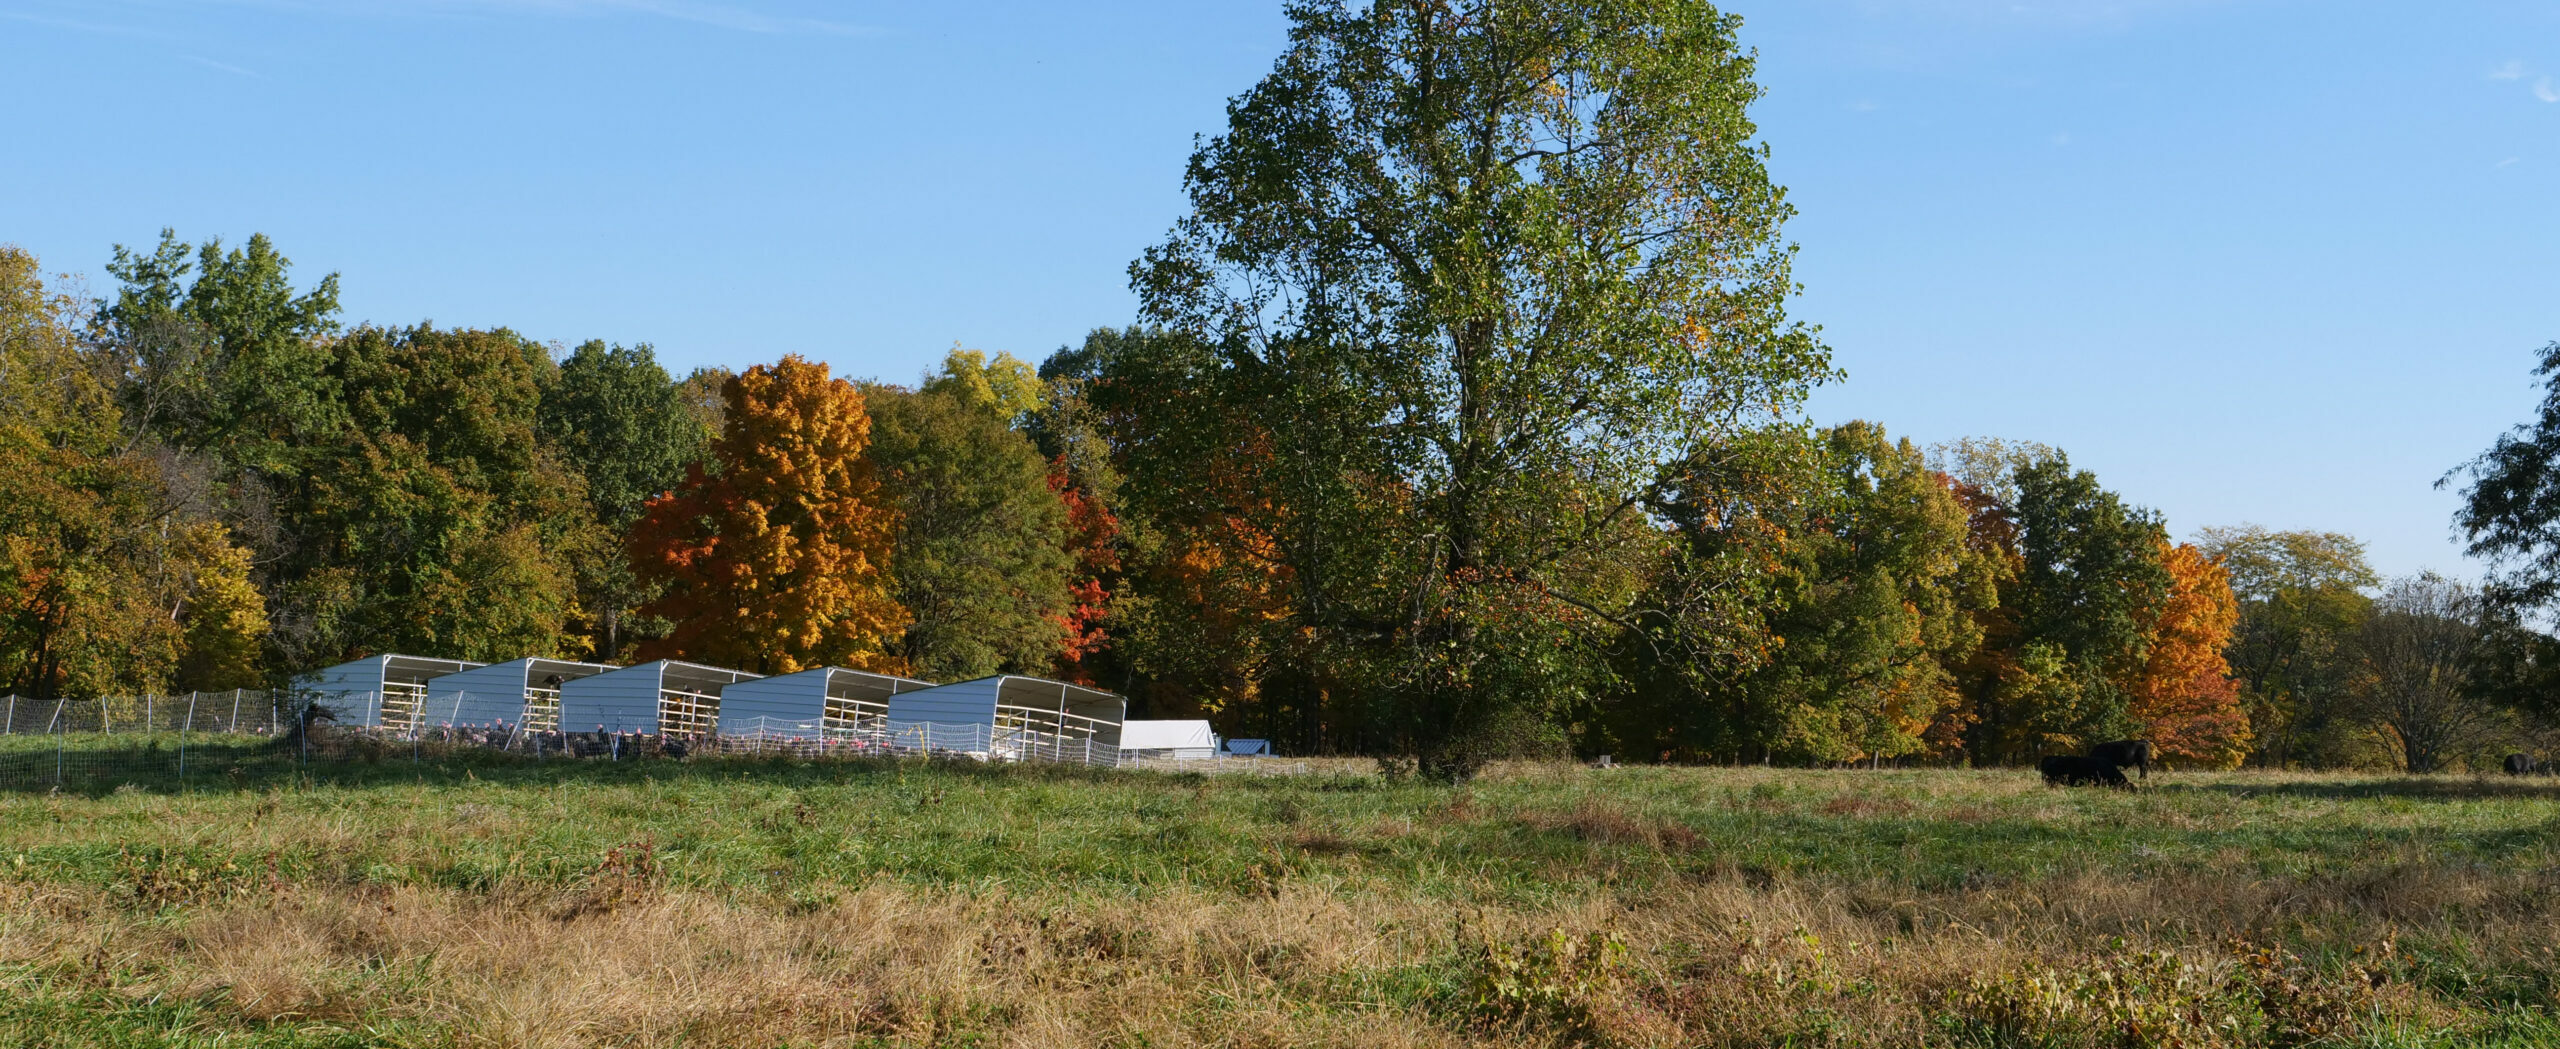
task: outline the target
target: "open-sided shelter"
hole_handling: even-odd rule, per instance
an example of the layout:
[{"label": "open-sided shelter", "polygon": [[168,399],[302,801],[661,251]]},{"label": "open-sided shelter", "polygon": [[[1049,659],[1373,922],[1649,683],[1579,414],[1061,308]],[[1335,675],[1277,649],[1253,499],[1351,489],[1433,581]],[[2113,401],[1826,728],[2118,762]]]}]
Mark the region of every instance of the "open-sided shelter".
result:
[{"label": "open-sided shelter", "polygon": [[311,672],[295,680],[295,690],[329,711],[338,725],[413,729],[423,726],[429,682],[435,678],[483,666],[477,662],[393,654],[386,654],[343,663]]},{"label": "open-sided shelter", "polygon": [[725,736],[812,738],[878,728],[887,715],[889,699],[897,694],[931,688],[930,682],[843,668],[825,667],[734,683],[721,695],[718,718],[719,732]]},{"label": "open-sided shelter", "polygon": [[1038,755],[1116,765],[1127,701],[1117,694],[1058,681],[1010,675],[1001,675],[893,694],[888,701],[887,727],[900,747],[968,752],[1006,759]]},{"label": "open-sided shelter", "polygon": [[683,662],[662,660],[565,681],[560,688],[560,726],[568,732],[599,730],[648,734],[696,735],[709,734],[717,728],[722,696],[729,686],[762,677],[752,673]]},{"label": "open-sided shelter", "polygon": [[509,725],[533,732],[559,729],[561,686],[570,681],[613,671],[613,666],[540,658],[527,658],[465,670],[436,678],[428,685],[427,716],[432,723],[480,726]]}]

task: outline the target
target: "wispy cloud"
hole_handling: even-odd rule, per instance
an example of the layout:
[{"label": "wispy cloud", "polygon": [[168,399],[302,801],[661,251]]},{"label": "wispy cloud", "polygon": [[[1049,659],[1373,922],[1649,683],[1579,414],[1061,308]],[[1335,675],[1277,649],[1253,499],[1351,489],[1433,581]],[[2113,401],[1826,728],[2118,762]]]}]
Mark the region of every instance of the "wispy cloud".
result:
[{"label": "wispy cloud", "polygon": [[[749,33],[848,36],[877,35],[878,28],[827,18],[772,12],[776,4],[741,0],[198,0],[212,4],[276,11],[357,16],[404,16],[473,14],[491,16],[608,17],[660,18]],[[11,20],[90,32],[159,35],[145,29],[47,13],[0,10],[0,20]],[[168,0],[79,0],[75,3],[53,4],[85,16],[102,12],[138,14],[146,20],[169,6]],[[35,0],[34,7],[46,7],[44,0]]]},{"label": "wispy cloud", "polygon": [[1871,14],[1897,14],[1972,22],[1987,22],[2062,27],[2123,26],[2152,16],[2227,5],[2238,0],[1863,0],[1858,7]]},{"label": "wispy cloud", "polygon": [[262,79],[262,75],[252,70],[199,55],[185,55],[185,59],[215,70],[239,76]]},{"label": "wispy cloud", "polygon": [[2520,163],[2521,157],[2508,157],[2493,165],[2493,169],[2500,169]]},{"label": "wispy cloud", "polygon": [[662,18],[744,32],[771,34],[804,34],[850,36],[873,35],[875,28],[829,19],[776,14],[751,6],[707,0],[229,0],[247,6],[357,14],[479,13],[487,14],[580,17],[642,16]]},{"label": "wispy cloud", "polygon": [[2554,78],[2549,75],[2537,75],[2520,59],[2511,59],[2492,68],[2487,75],[2489,80],[2501,82],[2518,82],[2533,78],[2529,88],[2534,97],[2545,103],[2560,103],[2560,86],[2555,86]]},{"label": "wispy cloud", "polygon": [[873,28],[825,19],[771,15],[743,6],[687,0],[458,0],[472,6],[503,9],[549,10],[572,14],[634,14],[649,15],[755,33],[815,33],[831,35],[869,35]]},{"label": "wispy cloud", "polygon": [[145,36],[157,35],[136,27],[46,15],[20,11],[0,11],[0,19],[84,32],[120,35]]}]

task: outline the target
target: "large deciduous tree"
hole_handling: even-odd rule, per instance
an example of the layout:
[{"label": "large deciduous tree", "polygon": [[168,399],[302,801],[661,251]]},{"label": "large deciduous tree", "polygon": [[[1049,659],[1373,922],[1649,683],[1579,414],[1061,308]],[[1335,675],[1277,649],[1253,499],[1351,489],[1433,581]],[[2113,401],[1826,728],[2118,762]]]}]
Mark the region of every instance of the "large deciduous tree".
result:
[{"label": "large deciduous tree", "polygon": [[[1968,511],[1912,443],[1891,441],[1879,426],[1854,423],[1815,433],[1811,447],[1766,457],[1777,464],[1801,460],[1808,475],[1762,485],[1761,491],[1784,499],[1740,500],[1707,514],[1724,553],[1757,561],[1765,587],[1744,608],[1770,643],[1764,659],[1721,688],[1711,683],[1693,697],[1643,696],[1618,718],[1621,737],[1646,749],[1816,762],[1877,761],[1921,753],[1952,741],[1932,738],[1929,730],[1959,713],[1963,698],[1948,667],[1966,658],[1982,638],[1976,612],[1997,600],[1994,568],[1968,546]],[[1658,691],[1680,676],[1648,665],[1645,691]],[[1645,725],[1681,726],[1690,730],[1678,736],[1645,738]],[[1680,707],[1716,715],[1703,721],[1681,717]]]},{"label": "large deciduous tree", "polygon": [[186,687],[229,687],[255,679],[264,607],[246,581],[247,557],[221,525],[197,515],[198,506],[172,492],[159,460],[133,450],[109,375],[85,354],[79,336],[82,304],[45,288],[35,258],[13,247],[0,246],[0,475],[8,478],[8,497],[0,500],[0,687],[31,695],[83,697]]},{"label": "large deciduous tree", "polygon": [[1007,425],[1020,404],[995,398],[966,360],[955,355],[953,369],[936,376],[920,393],[875,386],[867,394],[873,417],[871,456],[901,521],[892,559],[895,593],[913,618],[894,648],[916,672],[948,681],[1006,671],[1044,673],[1051,671],[1067,639],[1069,601],[1067,509],[1050,486],[1047,466],[1029,439]]},{"label": "large deciduous tree", "polygon": [[2543,347],[2535,374],[2543,380],[2545,394],[2535,418],[2498,437],[2489,449],[2436,482],[2441,488],[2467,477],[2454,523],[2467,536],[2469,555],[2491,561],[2498,569],[2484,593],[2488,600],[2513,607],[2547,608],[2560,603],[2560,340]]},{"label": "large deciduous tree", "polygon": [[285,488],[280,513],[291,542],[273,570],[279,625],[275,644],[292,668],[319,665],[375,651],[425,651],[478,661],[580,653],[579,639],[563,632],[580,613],[571,559],[608,550],[585,504],[584,482],[537,440],[537,407],[549,360],[542,347],[508,332],[362,327],[330,343],[329,379],[338,388],[346,423],[329,444],[306,447],[307,473]]},{"label": "large deciduous tree", "polygon": [[2139,728],[2129,711],[2131,684],[2141,676],[2149,657],[2158,605],[2169,596],[2174,579],[2160,559],[2165,533],[2156,513],[2129,506],[2058,452],[2015,471],[2021,566],[2016,601],[2022,653],[2034,653],[2069,678],[2067,688],[2054,670],[2037,672],[2038,689],[2022,691],[2006,712],[2007,751],[2013,758],[2056,749],[2071,750]]},{"label": "large deciduous tree", "polygon": [[2240,615],[2226,569],[2194,544],[2169,544],[2164,538],[2159,545],[2159,560],[2169,576],[2169,587],[2142,618],[2150,640],[2139,672],[2130,684],[2127,714],[2165,756],[2213,768],[2235,767],[2247,756],[2253,736],[2238,680],[2232,677],[2225,653]]},{"label": "large deciduous tree", "polygon": [[[684,478],[687,467],[701,460],[714,431],[688,405],[685,391],[660,367],[649,345],[626,348],[592,340],[577,347],[559,367],[557,376],[544,391],[540,412],[541,435],[583,479],[591,510],[602,527],[616,534],[627,532],[648,499],[674,489]],[[630,628],[627,611],[654,596],[640,586],[627,558],[597,551],[574,560],[594,656],[608,660],[618,658]]]},{"label": "large deciduous tree", "polygon": [[108,271],[122,282],[114,298],[101,303],[96,317],[102,341],[119,353],[128,380],[122,392],[136,425],[182,450],[211,452],[233,467],[289,472],[299,467],[294,447],[332,436],[341,423],[336,385],[328,380],[329,347],[322,337],[338,332],[338,277],[331,274],[299,294],[289,284],[290,263],[263,234],[252,236],[245,247],[225,251],[219,238],[191,247],[164,228],[158,245],[146,254],[116,246]]},{"label": "large deciduous tree", "polygon": [[899,517],[867,454],[873,429],[863,394],[851,383],[830,377],[824,365],[790,356],[746,371],[725,384],[722,436],[712,444],[713,471],[696,464],[676,491],[648,501],[627,542],[639,580],[665,590],[641,611],[673,622],[668,635],[638,645],[640,658],[692,658],[772,675],[832,664],[892,672],[906,667],[893,648],[909,619],[891,592],[890,559]]},{"label": "large deciduous tree", "polygon": [[2466,752],[2497,724],[2496,710],[2476,697],[2470,676],[2478,665],[2490,620],[2479,593],[2467,585],[2429,573],[2394,581],[2387,586],[2362,624],[2357,640],[2359,713],[2404,770],[2415,773],[2437,772]]},{"label": "large deciduous tree", "polygon": [[[1194,355],[1153,373],[1185,380],[1143,395],[1219,406],[1188,413],[1217,425],[1244,422],[1268,437],[1273,463],[1256,495],[1276,508],[1274,548],[1296,582],[1291,618],[1360,679],[1394,745],[1435,776],[1466,776],[1492,750],[1551,734],[1558,712],[1603,685],[1609,647],[1640,624],[1638,576],[1657,550],[1638,521],[1685,454],[1789,408],[1830,366],[1812,331],[1785,319],[1792,253],[1778,233],[1790,210],[1768,176],[1746,107],[1759,96],[1732,17],[1684,0],[1291,4],[1291,45],[1267,78],[1231,104],[1228,130],[1194,155],[1186,180],[1192,213],[1131,269],[1147,318],[1178,334]],[[1237,446],[1214,433],[1171,442],[1210,449]]]},{"label": "large deciduous tree", "polygon": [[2372,603],[2366,592],[2381,582],[2366,561],[2362,543],[2344,534],[2303,531],[2278,531],[2247,524],[2203,529],[2198,534],[2199,548],[2226,569],[2238,604],[2238,619],[2225,656],[2241,685],[2256,745],[2251,761],[2272,766],[2342,764],[2351,723],[2346,717],[2355,638]]}]

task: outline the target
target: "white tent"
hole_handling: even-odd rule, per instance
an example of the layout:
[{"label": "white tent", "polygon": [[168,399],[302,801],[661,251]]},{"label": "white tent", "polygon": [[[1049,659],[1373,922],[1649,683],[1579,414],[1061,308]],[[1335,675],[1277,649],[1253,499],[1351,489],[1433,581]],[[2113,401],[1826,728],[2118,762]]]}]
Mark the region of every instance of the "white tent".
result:
[{"label": "white tent", "polygon": [[530,657],[440,676],[429,684],[426,707],[428,719],[435,723],[478,726],[509,725],[532,731],[545,731],[559,728],[560,690],[565,682],[614,671],[614,666]]},{"label": "white tent", "polygon": [[387,654],[335,665],[306,674],[294,682],[295,691],[328,710],[339,725],[409,729],[421,727],[430,679],[483,666],[477,662]]},{"label": "white tent", "polygon": [[729,686],[761,677],[753,673],[675,661],[657,661],[563,682],[560,688],[560,725],[564,731],[581,732],[596,730],[650,734],[708,734],[716,728],[722,694]]},{"label": "white tent", "polygon": [[1219,740],[1207,720],[1129,720],[1122,723],[1120,747],[1123,755],[1132,758],[1209,759],[1216,756]]},{"label": "white tent", "polygon": [[722,736],[817,738],[829,734],[876,727],[887,717],[889,700],[898,694],[932,688],[931,682],[831,666],[735,683],[722,692],[717,723]]}]

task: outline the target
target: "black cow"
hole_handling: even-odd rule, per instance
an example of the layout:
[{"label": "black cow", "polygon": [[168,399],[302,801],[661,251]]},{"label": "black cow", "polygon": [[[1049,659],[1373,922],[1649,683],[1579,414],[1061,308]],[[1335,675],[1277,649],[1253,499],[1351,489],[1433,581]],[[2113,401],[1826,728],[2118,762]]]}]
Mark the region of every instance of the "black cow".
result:
[{"label": "black cow", "polygon": [[2115,765],[2101,758],[2076,755],[2052,755],[2042,759],[2039,768],[2048,785],[2078,786],[2095,784],[2130,789],[2131,783]]},{"label": "black cow", "polygon": [[2504,758],[2504,771],[2511,775],[2525,775],[2539,770],[2541,764],[2528,755],[2520,753],[2511,753]]},{"label": "black cow", "polygon": [[2089,755],[2093,759],[2108,762],[2112,768],[2137,767],[2143,779],[2147,780],[2149,770],[2153,763],[2155,754],[2153,743],[2147,740],[2123,740],[2099,744],[2091,748]]}]

